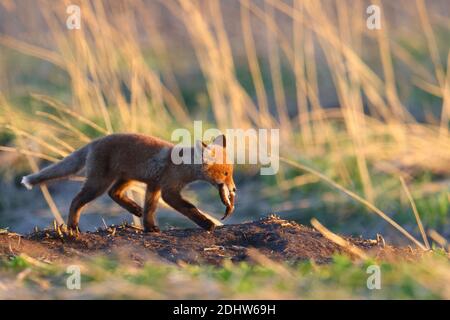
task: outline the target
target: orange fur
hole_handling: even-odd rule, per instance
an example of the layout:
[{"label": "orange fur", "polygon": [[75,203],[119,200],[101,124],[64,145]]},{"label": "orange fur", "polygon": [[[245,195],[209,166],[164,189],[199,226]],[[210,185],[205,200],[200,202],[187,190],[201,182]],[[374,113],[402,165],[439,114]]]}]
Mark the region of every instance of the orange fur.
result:
[{"label": "orange fur", "polygon": [[[197,180],[204,180],[217,187],[222,201],[227,207],[228,215],[234,208],[234,197],[236,189],[233,179],[233,166],[218,160],[218,155],[226,155],[225,136],[219,136],[209,146],[202,144],[202,155],[208,159],[200,164],[174,164],[171,160],[171,152],[174,147],[173,144],[155,137],[136,134],[114,134],[97,139],[76,151],[59,162],[48,167],[35,174],[28,175],[22,179],[23,183],[27,188],[53,180],[66,178],[86,167],[86,180],[81,190],[72,201],[67,224],[71,228],[77,228],[82,208],[88,203],[107,191],[110,197],[121,206],[131,213],[137,216],[143,216],[143,222],[146,231],[158,231],[155,220],[155,214],[158,201],[161,195],[168,204],[206,230],[214,230],[215,224],[193,205],[181,197],[180,191],[188,184]],[[147,186],[143,208],[125,195],[125,190],[132,181],[144,182]],[[192,147],[189,152],[193,155],[196,147]],[[228,196],[224,195],[224,188],[226,188]]]}]

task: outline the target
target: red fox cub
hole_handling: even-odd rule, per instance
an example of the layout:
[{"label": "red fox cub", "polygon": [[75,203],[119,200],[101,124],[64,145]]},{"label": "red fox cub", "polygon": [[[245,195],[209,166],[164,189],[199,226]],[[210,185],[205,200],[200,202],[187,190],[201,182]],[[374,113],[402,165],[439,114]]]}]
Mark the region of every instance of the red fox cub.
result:
[{"label": "red fox cub", "polygon": [[[143,216],[144,231],[149,232],[159,232],[155,219],[155,213],[160,195],[165,202],[203,228],[210,231],[214,230],[215,226],[214,222],[206,216],[191,203],[182,198],[180,191],[188,184],[197,180],[204,180],[218,188],[221,200],[226,207],[225,218],[233,212],[236,188],[233,179],[233,165],[226,162],[226,141],[224,135],[218,136],[210,145],[197,141],[194,147],[188,148],[181,148],[179,153],[189,152],[188,159],[193,160],[196,155],[201,155],[201,161],[185,161],[180,164],[174,164],[172,160],[172,152],[176,148],[173,144],[155,137],[136,134],[113,134],[98,139],[77,150],[59,162],[49,166],[37,173],[28,175],[22,178],[22,184],[30,189],[35,185],[58,179],[67,178],[86,167],[86,180],[81,190],[72,201],[67,224],[69,228],[77,230],[81,211],[84,206],[107,191],[110,197],[118,204],[131,213],[139,217]],[[143,208],[125,195],[125,191],[132,181],[138,181],[147,184]],[[215,161],[218,153],[222,155],[221,161]],[[209,161],[203,161],[204,156]]]}]

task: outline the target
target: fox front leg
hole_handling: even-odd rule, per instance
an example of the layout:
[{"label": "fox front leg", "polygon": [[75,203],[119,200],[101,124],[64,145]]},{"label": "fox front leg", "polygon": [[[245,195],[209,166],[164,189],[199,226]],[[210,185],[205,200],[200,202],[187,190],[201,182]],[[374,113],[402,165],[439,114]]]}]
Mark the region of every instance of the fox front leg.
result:
[{"label": "fox front leg", "polygon": [[204,229],[208,231],[213,231],[216,226],[214,222],[207,217],[198,209],[191,203],[182,198],[180,191],[170,190],[162,190],[162,197],[165,202],[173,208],[187,217],[194,222],[199,226]]},{"label": "fox front leg", "polygon": [[160,230],[156,224],[156,218],[155,220],[157,206],[161,193],[159,189],[150,187],[152,186],[147,186],[144,203],[143,213],[143,217],[144,231],[147,232],[159,232]]}]

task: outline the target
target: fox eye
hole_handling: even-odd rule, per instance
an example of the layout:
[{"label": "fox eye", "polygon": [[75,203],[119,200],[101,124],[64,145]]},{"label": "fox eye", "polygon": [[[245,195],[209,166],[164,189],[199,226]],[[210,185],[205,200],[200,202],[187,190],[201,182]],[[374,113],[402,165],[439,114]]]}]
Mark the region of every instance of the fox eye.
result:
[{"label": "fox eye", "polygon": [[228,176],[228,172],[224,172],[224,175],[227,176]]}]

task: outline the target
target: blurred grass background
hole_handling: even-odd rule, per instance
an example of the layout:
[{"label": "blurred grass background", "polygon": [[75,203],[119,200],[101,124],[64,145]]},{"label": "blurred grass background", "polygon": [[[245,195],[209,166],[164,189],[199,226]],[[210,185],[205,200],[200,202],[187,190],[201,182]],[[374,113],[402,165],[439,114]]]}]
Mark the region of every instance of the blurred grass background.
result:
[{"label": "blurred grass background", "polygon": [[[426,255],[419,263],[368,260],[356,263],[346,256],[336,255],[330,264],[322,265],[309,261],[293,264],[269,262],[264,259],[250,263],[225,263],[221,268],[207,265],[189,265],[179,266],[166,264],[154,259],[149,259],[141,266],[134,265],[127,259],[121,258],[120,254],[94,258],[78,263],[82,277],[80,290],[69,290],[65,287],[68,274],[65,264],[49,265],[35,260],[25,255],[17,256],[8,261],[0,260],[0,274],[2,278],[0,290],[0,299],[213,299],[400,299],[449,299],[448,280],[449,282],[448,259],[442,251]],[[377,290],[368,289],[366,283],[368,275],[366,269],[374,264],[379,265],[381,273],[381,288]]]},{"label": "blurred grass background", "polygon": [[[0,225],[22,232],[31,231],[34,225],[46,226],[55,218],[59,221],[66,216],[71,198],[81,182],[58,183],[28,193],[19,186],[20,176],[61,158],[92,139],[113,132],[141,132],[169,139],[173,129],[180,127],[191,129],[195,119],[219,128],[279,128],[282,142],[280,155],[313,168],[380,209],[414,235],[419,237],[419,229],[399,177],[404,177],[427,231],[433,228],[449,239],[449,181],[450,141],[449,132],[450,93],[449,50],[450,30],[449,5],[447,1],[302,1],[260,0],[222,1],[182,0],[160,1],[59,1],[1,0],[0,5],[0,164],[1,171]],[[304,223],[315,217],[336,232],[373,237],[379,232],[394,243],[407,243],[386,221],[369,212],[366,206],[333,189],[315,175],[282,163],[277,176],[260,176],[257,166],[238,166],[236,174],[239,196],[233,222],[251,220],[272,213]],[[81,220],[83,229],[92,229],[100,225],[102,216],[109,223],[132,218],[105,198],[89,206]],[[188,194],[201,208],[218,215],[223,210],[215,191],[201,183],[189,188]],[[81,8],[81,30],[67,30],[66,6],[77,3]],[[193,225],[166,208],[158,216],[162,227]],[[367,8],[371,3],[381,6],[381,30],[366,28]],[[138,186],[130,193],[140,199]]]}]

